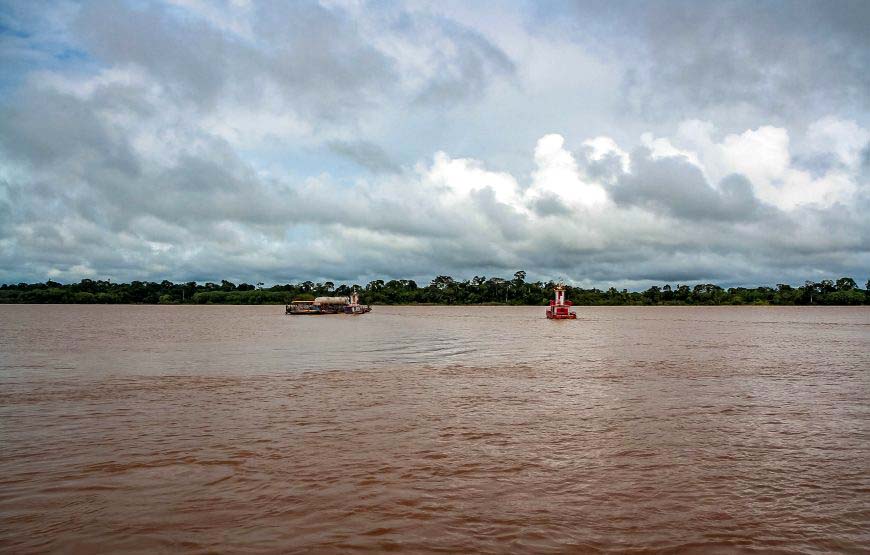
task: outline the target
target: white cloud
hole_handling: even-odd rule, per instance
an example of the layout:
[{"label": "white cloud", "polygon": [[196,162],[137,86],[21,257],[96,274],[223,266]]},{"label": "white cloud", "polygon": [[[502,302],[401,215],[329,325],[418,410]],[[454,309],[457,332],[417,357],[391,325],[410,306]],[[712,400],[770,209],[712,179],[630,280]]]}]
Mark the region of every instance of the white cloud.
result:
[{"label": "white cloud", "polygon": [[515,208],[521,208],[518,184],[512,176],[506,173],[494,172],[486,170],[480,161],[461,158],[453,159],[443,152],[437,152],[434,157],[432,166],[424,171],[424,179],[433,189],[433,194],[437,196],[441,192],[446,193],[442,199],[451,204],[466,202],[470,193],[487,188],[491,190],[499,202]]},{"label": "white cloud", "polygon": [[861,127],[854,121],[839,119],[829,115],[811,124],[807,131],[807,150],[811,153],[830,153],[836,155],[838,161],[848,168],[855,170],[860,163],[861,151],[869,146],[870,140],[870,131]]},{"label": "white cloud", "polygon": [[589,159],[593,161],[599,162],[610,156],[616,157],[619,161],[620,167],[623,172],[627,173],[631,171],[629,154],[620,148],[614,139],[606,136],[600,136],[582,142],[585,147],[589,148]]},{"label": "white cloud", "polygon": [[711,123],[692,120],[684,122],[680,125],[675,141],[684,148],[679,148],[666,138],[653,139],[651,135],[644,135],[643,141],[656,157],[683,156],[699,167],[713,184],[717,184],[730,174],[740,174],[749,179],[757,196],[766,203],[788,211],[806,205],[829,207],[838,202],[849,202],[857,190],[856,181],[861,149],[867,144],[870,133],[855,123],[826,118],[814,123],[808,129],[804,149],[806,155],[834,154],[844,167],[835,167],[818,176],[796,164],[792,155],[791,138],[787,129],[768,125],[724,136],[719,142],[715,138],[715,128]]},{"label": "white cloud", "polygon": [[674,146],[669,139],[661,137],[656,138],[650,133],[644,133],[641,137],[641,143],[650,150],[652,159],[659,159],[673,157],[681,157],[703,170],[704,166],[699,160],[696,154],[692,151],[680,149]]},{"label": "white cloud", "polygon": [[[770,188],[774,182],[782,179],[790,166],[789,139],[788,133],[785,129],[768,126],[763,126],[753,130],[748,130],[739,135],[733,134],[726,136],[718,146],[718,150],[725,170],[729,172],[741,173],[757,184],[766,188]],[[770,194],[769,190],[761,189],[762,194]]]},{"label": "white cloud", "polygon": [[532,198],[540,197],[546,195],[553,195],[571,206],[584,207],[599,207],[605,204],[607,200],[607,195],[603,187],[597,183],[587,182],[582,179],[575,159],[572,153],[564,148],[564,138],[557,134],[549,134],[540,138],[535,146],[534,157],[536,168],[532,175],[532,182],[527,194]]}]

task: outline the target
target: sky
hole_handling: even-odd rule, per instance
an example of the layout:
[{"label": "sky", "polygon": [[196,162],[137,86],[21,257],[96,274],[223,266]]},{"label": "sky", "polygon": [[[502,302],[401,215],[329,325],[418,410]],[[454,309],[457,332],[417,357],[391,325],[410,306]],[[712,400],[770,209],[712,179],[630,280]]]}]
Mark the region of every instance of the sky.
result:
[{"label": "sky", "polygon": [[870,272],[870,2],[747,1],[425,2],[186,0],[6,1],[0,3],[0,283],[104,279],[288,283],[305,280],[366,283],[370,279],[501,276],[525,269],[529,279],[561,279],[577,285],[643,288],[652,284],[712,282],[728,286],[791,283],[851,276],[863,285]]}]

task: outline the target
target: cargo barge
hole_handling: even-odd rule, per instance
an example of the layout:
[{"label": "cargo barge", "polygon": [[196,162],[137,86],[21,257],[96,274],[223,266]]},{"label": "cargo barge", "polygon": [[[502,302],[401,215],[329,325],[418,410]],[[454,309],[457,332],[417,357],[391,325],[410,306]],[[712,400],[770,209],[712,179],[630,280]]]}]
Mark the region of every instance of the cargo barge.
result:
[{"label": "cargo barge", "polygon": [[318,297],[313,300],[295,300],[285,306],[285,315],[312,315],[335,314],[351,314],[355,315],[364,314],[371,311],[371,307],[367,305],[360,305],[357,293],[353,293],[350,297]]}]

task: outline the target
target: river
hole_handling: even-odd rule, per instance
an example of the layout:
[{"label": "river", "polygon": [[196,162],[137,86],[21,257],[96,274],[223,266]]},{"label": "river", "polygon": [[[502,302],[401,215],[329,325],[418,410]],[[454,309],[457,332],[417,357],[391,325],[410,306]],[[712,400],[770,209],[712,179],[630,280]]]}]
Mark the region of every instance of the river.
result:
[{"label": "river", "polygon": [[543,307],[378,307],[364,316],[285,316],[283,306],[124,306],[0,305],[0,551],[11,553],[116,553],[461,552],[465,553],[688,552],[866,553],[870,542],[870,315],[868,307],[576,307],[576,321],[546,321]]}]

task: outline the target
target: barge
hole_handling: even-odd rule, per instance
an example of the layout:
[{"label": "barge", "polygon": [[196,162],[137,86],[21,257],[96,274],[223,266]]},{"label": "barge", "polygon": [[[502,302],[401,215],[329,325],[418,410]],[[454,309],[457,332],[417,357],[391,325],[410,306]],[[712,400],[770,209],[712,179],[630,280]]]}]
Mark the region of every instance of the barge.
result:
[{"label": "barge", "polygon": [[355,315],[364,314],[371,311],[371,307],[367,305],[360,305],[358,295],[355,291],[350,297],[318,297],[313,300],[295,300],[285,306],[285,315],[312,315],[335,314],[353,314]]}]

